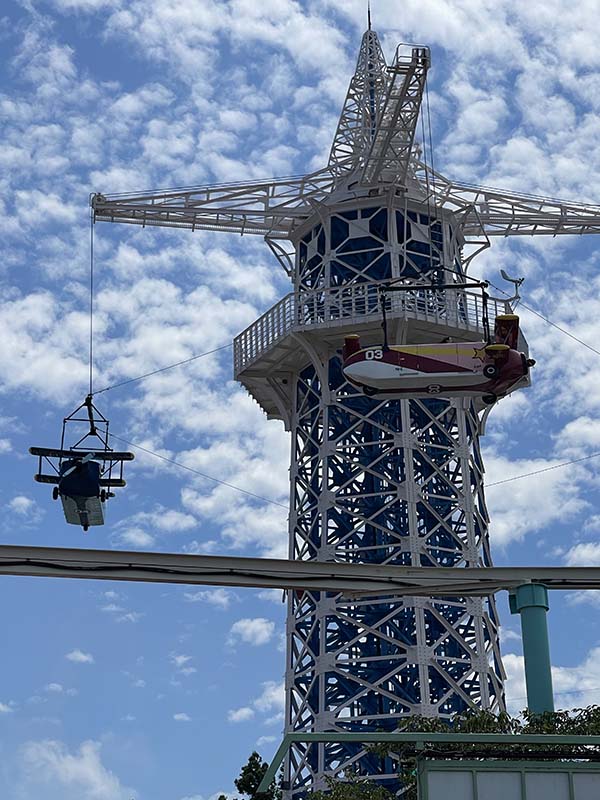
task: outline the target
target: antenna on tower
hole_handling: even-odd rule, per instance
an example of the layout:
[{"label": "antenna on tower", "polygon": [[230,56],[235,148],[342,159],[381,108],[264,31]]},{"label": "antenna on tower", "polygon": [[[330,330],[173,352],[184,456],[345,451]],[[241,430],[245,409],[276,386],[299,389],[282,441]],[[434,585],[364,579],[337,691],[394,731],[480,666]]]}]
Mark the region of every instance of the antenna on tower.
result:
[{"label": "antenna on tower", "polygon": [[368,29],[370,32],[371,28],[371,15],[370,0],[368,0]]}]

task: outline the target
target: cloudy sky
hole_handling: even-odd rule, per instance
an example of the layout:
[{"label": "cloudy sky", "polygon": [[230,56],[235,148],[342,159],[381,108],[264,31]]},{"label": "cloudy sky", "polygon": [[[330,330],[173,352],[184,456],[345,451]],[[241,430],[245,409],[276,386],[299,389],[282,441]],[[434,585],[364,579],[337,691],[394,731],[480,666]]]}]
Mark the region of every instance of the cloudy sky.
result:
[{"label": "cloudy sky", "polygon": [[[288,437],[232,382],[231,350],[101,395],[97,398],[118,436],[274,502],[262,502],[140,451],[128,474],[129,486],[109,505],[107,525],[88,534],[65,524],[48,488],[34,484],[29,445],[57,446],[62,418],[82,400],[87,388],[87,288],[89,264],[89,194],[299,174],[324,164],[365,24],[364,0],[305,2],[286,0],[8,0],[1,11],[0,176],[1,289],[0,534],[2,543],[283,556],[286,552]],[[233,791],[232,781],[253,747],[270,757],[281,736],[284,616],[280,593],[4,578],[0,585],[3,617],[0,695],[0,795],[18,800],[208,800],[216,791]],[[389,61],[399,41],[426,43],[433,49],[430,86],[436,166],[450,178],[573,200],[600,202],[600,35],[596,1],[430,0],[373,0],[373,19]],[[225,344],[290,289],[287,280],[260,238],[96,225],[96,389]],[[600,452],[600,357],[523,309],[523,322],[536,365],[534,387],[498,404],[484,439],[488,484]],[[492,545],[496,564],[600,564],[600,459],[592,460],[489,488]],[[499,267],[525,277],[523,301],[596,348],[600,338],[597,239],[500,240],[474,264],[475,273],[497,281]],[[553,595],[550,619],[557,702],[561,708],[600,701],[599,595]],[[500,599],[510,707],[523,707],[524,696],[518,627]]]}]

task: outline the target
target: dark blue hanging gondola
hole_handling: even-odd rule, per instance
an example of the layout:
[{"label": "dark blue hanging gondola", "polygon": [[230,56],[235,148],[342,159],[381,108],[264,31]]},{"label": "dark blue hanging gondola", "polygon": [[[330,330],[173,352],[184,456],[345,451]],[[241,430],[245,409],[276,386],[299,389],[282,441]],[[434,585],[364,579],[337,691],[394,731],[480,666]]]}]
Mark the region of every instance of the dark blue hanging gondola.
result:
[{"label": "dark blue hanging gondola", "polygon": [[[123,477],[123,462],[133,460],[134,453],[113,451],[109,446],[108,421],[93,404],[92,396],[88,395],[82,404],[64,419],[60,449],[30,447],[30,453],[39,457],[38,473],[33,477],[38,482],[54,484],[52,495],[54,499],[61,499],[66,521],[71,524],[81,525],[86,532],[90,526],[104,525],[104,503],[115,494],[110,489],[127,485]],[[86,432],[70,447],[65,447],[67,425],[71,431],[74,425],[86,425]],[[51,474],[43,473],[43,461],[52,468]],[[85,408],[85,417],[76,416]],[[112,474],[118,468],[118,474]]]}]

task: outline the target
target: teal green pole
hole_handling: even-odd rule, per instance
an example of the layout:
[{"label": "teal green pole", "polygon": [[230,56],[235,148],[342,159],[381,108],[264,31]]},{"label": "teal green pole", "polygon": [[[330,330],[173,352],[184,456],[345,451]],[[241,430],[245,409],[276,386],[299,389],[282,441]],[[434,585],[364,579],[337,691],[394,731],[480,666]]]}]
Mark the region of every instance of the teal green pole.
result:
[{"label": "teal green pole", "polygon": [[554,711],[554,705],[547,620],[546,616],[549,608],[547,587],[542,584],[530,583],[519,586],[509,594],[509,598],[511,614],[520,614],[528,707],[531,712],[539,714]]}]

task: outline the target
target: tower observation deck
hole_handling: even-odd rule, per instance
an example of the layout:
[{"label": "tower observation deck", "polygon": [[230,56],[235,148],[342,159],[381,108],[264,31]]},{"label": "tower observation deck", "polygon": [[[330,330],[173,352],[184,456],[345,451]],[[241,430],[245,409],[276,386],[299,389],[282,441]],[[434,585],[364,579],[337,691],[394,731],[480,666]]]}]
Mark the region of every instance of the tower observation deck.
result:
[{"label": "tower observation deck", "polygon": [[[375,31],[365,32],[326,168],[300,178],[91,198],[95,220],[263,235],[292,280],[293,290],[234,340],[234,374],[271,418],[282,420],[291,434],[290,555],[293,559],[448,567],[491,565],[479,438],[481,409],[469,397],[385,400],[367,396],[343,379],[341,350],[345,334],[360,334],[363,344],[382,344],[378,285],[394,280],[424,286],[393,294],[387,316],[390,342],[405,343],[482,340],[484,332],[482,298],[460,287],[471,259],[496,236],[600,233],[600,208],[450,182],[422,160],[414,141],[430,58],[427,47],[400,46],[388,68]],[[449,716],[470,706],[500,711],[505,706],[496,612],[492,598],[351,597],[327,593],[289,592],[287,616],[286,731],[341,731],[394,730],[405,715]],[[325,777],[353,766],[392,790],[400,788],[392,765],[355,744],[294,744],[285,766],[286,798],[325,787]],[[489,320],[512,309],[506,301],[490,300]]]}]

